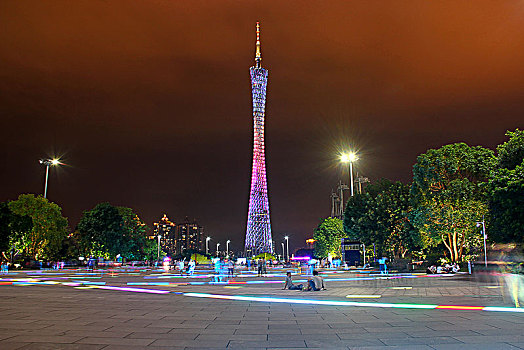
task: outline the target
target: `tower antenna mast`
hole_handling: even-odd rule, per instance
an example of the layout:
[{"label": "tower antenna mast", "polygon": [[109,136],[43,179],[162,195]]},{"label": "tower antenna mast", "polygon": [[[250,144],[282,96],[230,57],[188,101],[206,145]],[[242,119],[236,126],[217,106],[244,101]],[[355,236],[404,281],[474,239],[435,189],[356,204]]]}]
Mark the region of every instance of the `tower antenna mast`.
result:
[{"label": "tower antenna mast", "polygon": [[260,25],[258,21],[256,24],[256,42],[255,65],[256,68],[260,68],[261,66],[261,59],[262,59],[261,55],[261,51],[260,32]]}]

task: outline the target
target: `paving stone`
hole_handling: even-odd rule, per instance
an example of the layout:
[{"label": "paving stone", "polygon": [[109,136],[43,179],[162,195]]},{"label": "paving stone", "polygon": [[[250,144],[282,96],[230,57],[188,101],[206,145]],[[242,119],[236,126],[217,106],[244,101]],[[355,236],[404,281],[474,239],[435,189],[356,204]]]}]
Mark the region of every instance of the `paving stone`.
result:
[{"label": "paving stone", "polygon": [[9,341],[2,341],[1,345],[1,349],[4,350],[11,350],[20,349],[24,347],[25,346],[32,345],[31,343],[23,342],[12,342],[8,340]]},{"label": "paving stone", "polygon": [[513,350],[520,349],[519,347],[503,342],[487,342],[485,343],[475,344],[475,346],[471,347],[470,344],[439,344],[431,345],[433,349],[438,350],[462,350],[471,348],[476,350]]},{"label": "paving stone", "polygon": [[21,349],[26,350],[97,350],[101,349],[105,347],[105,345],[98,345],[76,344],[67,344],[45,343],[32,343],[22,347]]},{"label": "paving stone", "polygon": [[62,335],[64,336],[46,335],[42,334],[40,335],[19,335],[8,339],[9,342],[14,342],[37,343],[51,343],[64,344],[73,343],[83,338],[82,336],[70,336]]},{"label": "paving stone", "polygon": [[279,341],[281,340],[273,341],[240,341],[234,340],[229,342],[228,347],[237,348],[242,347],[245,349],[251,349],[251,347],[276,348],[306,348],[306,343],[302,340],[287,340]]},{"label": "paving stone", "polygon": [[229,342],[228,340],[215,340],[211,341],[193,340],[177,340],[163,339],[159,339],[150,344],[152,346],[166,346],[187,347],[216,348],[226,348]]},{"label": "paving stone", "polygon": [[152,343],[155,340],[151,339],[125,338],[118,338],[96,337],[87,337],[77,341],[77,343],[82,344],[102,344],[111,345],[109,344],[118,345],[135,345],[146,346]]}]

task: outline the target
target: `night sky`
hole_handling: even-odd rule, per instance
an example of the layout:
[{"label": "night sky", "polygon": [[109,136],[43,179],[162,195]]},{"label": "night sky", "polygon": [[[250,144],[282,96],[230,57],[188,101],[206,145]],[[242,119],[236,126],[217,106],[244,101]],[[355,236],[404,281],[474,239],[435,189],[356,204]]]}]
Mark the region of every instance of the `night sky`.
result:
[{"label": "night sky", "polygon": [[0,6],[0,201],[14,199],[21,193],[43,193],[44,169],[38,162],[39,158],[59,156],[68,165],[50,171],[48,198],[61,206],[73,230],[83,212],[103,201],[132,208],[150,225],[165,213],[175,221],[195,217],[213,238],[232,239],[232,249],[242,249],[246,226],[252,154],[252,119],[249,68],[254,62],[256,20],[261,22],[262,65],[269,70],[268,97],[266,112],[266,152],[273,237],[279,248],[283,235],[290,235],[290,248],[301,246],[322,218],[330,214],[330,191],[347,173],[339,163],[338,154],[350,146],[361,155],[355,170],[373,180],[383,177],[408,182],[418,153],[458,141],[493,148],[504,140],[505,130],[524,126],[524,2],[520,1],[255,1],[1,1]]}]

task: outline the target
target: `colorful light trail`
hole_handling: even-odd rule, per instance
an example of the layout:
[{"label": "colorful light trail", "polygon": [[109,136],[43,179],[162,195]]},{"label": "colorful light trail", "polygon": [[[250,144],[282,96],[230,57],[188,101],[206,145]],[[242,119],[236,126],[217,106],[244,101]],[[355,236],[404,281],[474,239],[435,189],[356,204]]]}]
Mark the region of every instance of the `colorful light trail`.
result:
[{"label": "colorful light trail", "polygon": [[488,311],[524,313],[524,308],[502,307],[480,306],[452,305],[420,304],[398,303],[361,302],[328,300],[303,299],[289,298],[265,297],[234,295],[229,295],[202,293],[183,293],[183,295],[189,297],[206,298],[227,300],[250,301],[256,302],[277,303],[304,304],[313,305],[347,306],[360,307],[391,308],[414,309],[456,310],[459,311]]}]

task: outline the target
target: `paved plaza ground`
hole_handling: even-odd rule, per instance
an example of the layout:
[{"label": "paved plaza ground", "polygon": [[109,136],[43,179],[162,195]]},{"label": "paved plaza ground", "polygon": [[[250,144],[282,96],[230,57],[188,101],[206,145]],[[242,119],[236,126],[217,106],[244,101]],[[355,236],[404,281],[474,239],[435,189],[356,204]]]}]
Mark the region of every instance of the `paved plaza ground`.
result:
[{"label": "paved plaza ground", "polygon": [[[465,275],[449,276],[403,275],[385,277],[356,271],[324,274],[328,290],[317,292],[281,290],[284,270],[272,269],[264,279],[244,272],[227,284],[208,284],[212,280],[211,271],[200,270],[191,278],[182,277],[173,271],[167,272],[142,268],[120,269],[89,272],[84,270],[42,271],[11,273],[0,280],[0,349],[289,349],[293,348],[344,349],[524,349],[524,313],[517,312],[506,281],[494,279],[486,280]],[[293,276],[294,281],[305,280],[305,276]],[[500,310],[488,307],[509,307]]]}]

